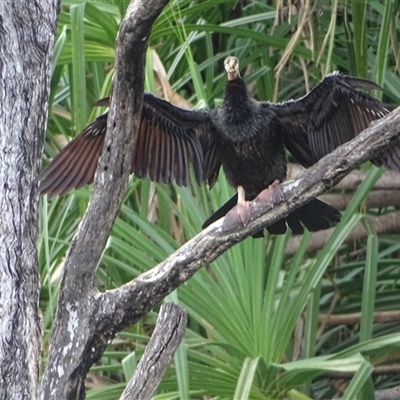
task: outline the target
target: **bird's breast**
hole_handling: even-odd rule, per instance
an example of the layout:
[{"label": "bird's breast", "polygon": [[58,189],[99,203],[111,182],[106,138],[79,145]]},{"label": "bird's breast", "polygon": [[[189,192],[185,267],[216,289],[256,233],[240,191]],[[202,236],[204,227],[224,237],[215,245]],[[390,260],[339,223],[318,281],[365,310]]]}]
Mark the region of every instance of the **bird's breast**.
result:
[{"label": "bird's breast", "polygon": [[283,146],[279,141],[271,140],[268,137],[255,135],[256,136],[239,141],[228,140],[223,142],[221,150],[223,167],[229,182],[235,187],[242,186],[246,191],[248,199],[254,198],[260,192],[276,180],[281,181],[285,179],[286,173],[286,161]]},{"label": "bird's breast", "polygon": [[251,111],[241,110],[231,107],[233,108],[227,108],[219,113],[216,123],[217,127],[224,139],[231,142],[241,142],[249,139],[258,135],[261,124],[258,123],[258,118],[254,115],[252,115]]}]

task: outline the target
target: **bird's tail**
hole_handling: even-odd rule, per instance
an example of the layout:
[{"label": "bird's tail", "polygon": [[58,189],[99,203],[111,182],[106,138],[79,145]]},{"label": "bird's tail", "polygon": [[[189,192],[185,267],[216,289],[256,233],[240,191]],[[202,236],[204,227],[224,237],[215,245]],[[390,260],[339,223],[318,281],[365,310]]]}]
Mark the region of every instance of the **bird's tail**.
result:
[{"label": "bird's tail", "polygon": [[[340,221],[340,212],[328,204],[318,199],[315,199],[295,210],[284,218],[274,223],[266,228],[270,234],[285,234],[288,225],[292,230],[294,234],[302,234],[304,231],[304,227],[313,232],[319,231],[330,227]],[[203,229],[224,216],[237,204],[237,193],[226,203],[205,221],[202,227]],[[252,236],[255,237],[263,237],[263,232],[261,231]]]},{"label": "bird's tail", "polygon": [[328,204],[318,199],[315,199],[295,210],[283,219],[278,221],[270,226],[267,227],[268,232],[272,234],[284,234],[286,231],[286,225],[288,225],[292,230],[294,234],[302,234],[305,226],[309,231],[314,232],[326,229],[339,222],[341,216],[340,212]]}]

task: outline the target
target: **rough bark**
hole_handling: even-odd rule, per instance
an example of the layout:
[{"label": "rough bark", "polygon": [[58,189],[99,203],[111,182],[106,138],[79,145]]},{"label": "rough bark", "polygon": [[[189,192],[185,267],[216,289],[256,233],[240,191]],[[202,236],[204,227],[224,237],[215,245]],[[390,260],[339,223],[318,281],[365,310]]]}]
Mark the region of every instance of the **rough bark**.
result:
[{"label": "rough bark", "polygon": [[[374,190],[400,190],[400,174],[394,171],[386,170],[374,185]],[[367,175],[367,171],[358,170],[354,170],[346,176],[340,181],[338,183],[334,188],[353,191],[363,182]],[[291,179],[295,179],[307,169],[297,164],[288,164],[288,177]]]},{"label": "rough bark", "polygon": [[[101,296],[94,284],[94,273],[101,256],[126,189],[136,135],[132,135],[138,128],[141,111],[141,100],[143,96],[145,52],[152,25],[168,0],[138,0],[132,1],[121,24],[116,43],[116,62],[106,138],[102,156],[97,170],[92,197],[86,214],[71,244],[66,258],[55,325],[51,342],[50,352],[43,379],[41,398],[45,400],[50,398],[65,399],[85,398],[84,378],[91,365],[100,358],[109,341],[116,333],[115,324],[99,325],[99,320],[106,322],[102,316],[105,310],[116,309],[114,304],[99,300]],[[132,302],[127,308],[135,307]]]},{"label": "rough bark", "polygon": [[161,381],[170,362],[184,335],[187,321],[187,313],[185,309],[173,303],[169,302],[162,305],[158,317],[154,331],[142,357],[132,377],[124,391],[120,399],[121,400],[137,399],[146,400],[151,398]]},{"label": "rough bark", "polygon": [[38,232],[37,211],[38,207],[37,183],[48,110],[47,105],[49,90],[51,64],[59,5],[58,1],[45,2],[31,1],[11,1],[0,1],[0,188],[0,208],[1,212],[0,233],[0,399],[37,399],[38,391],[38,377],[42,338],[42,325],[38,306],[39,296],[39,284],[36,243]]}]

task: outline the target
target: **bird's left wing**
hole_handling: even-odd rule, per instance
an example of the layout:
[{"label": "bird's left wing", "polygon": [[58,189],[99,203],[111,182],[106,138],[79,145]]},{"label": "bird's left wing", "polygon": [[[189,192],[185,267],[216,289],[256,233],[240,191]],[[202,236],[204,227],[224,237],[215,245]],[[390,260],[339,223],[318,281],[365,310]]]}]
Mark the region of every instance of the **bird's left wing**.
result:
[{"label": "bird's left wing", "polygon": [[[174,180],[180,185],[189,185],[190,167],[192,165],[196,179],[200,183],[207,179],[211,184],[216,178],[221,164],[218,148],[215,137],[215,128],[208,112],[187,110],[175,106],[146,92],[143,99],[141,120],[135,145],[132,166],[130,172],[141,178],[148,176],[154,181],[168,183]],[[48,193],[50,197],[56,195],[62,195],[74,188],[77,189],[93,181],[99,158],[103,148],[107,125],[108,112],[99,117],[74,139],[66,145],[41,174],[39,190],[41,194]],[[105,103],[104,99],[101,104]]]},{"label": "bird's left wing", "polygon": [[[346,76],[339,73],[334,73],[329,75],[307,95],[295,101],[289,101],[274,105],[278,123],[286,147],[301,164],[308,167],[339,146],[352,139],[362,131],[367,128],[372,121],[379,119],[386,115],[389,111],[379,101],[363,91],[358,89],[381,89],[378,85],[368,80]],[[400,172],[400,146],[396,145],[372,161],[378,165],[384,165],[389,168]]]}]

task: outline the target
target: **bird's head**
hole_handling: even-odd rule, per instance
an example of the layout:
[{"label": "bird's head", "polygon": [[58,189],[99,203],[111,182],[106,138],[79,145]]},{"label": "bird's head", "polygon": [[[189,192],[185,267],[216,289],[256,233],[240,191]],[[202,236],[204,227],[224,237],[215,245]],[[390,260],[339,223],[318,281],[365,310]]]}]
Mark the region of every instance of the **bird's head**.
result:
[{"label": "bird's head", "polygon": [[228,76],[228,80],[233,80],[240,77],[239,65],[239,61],[236,57],[230,56],[225,59],[224,64],[225,69],[227,72]]}]

